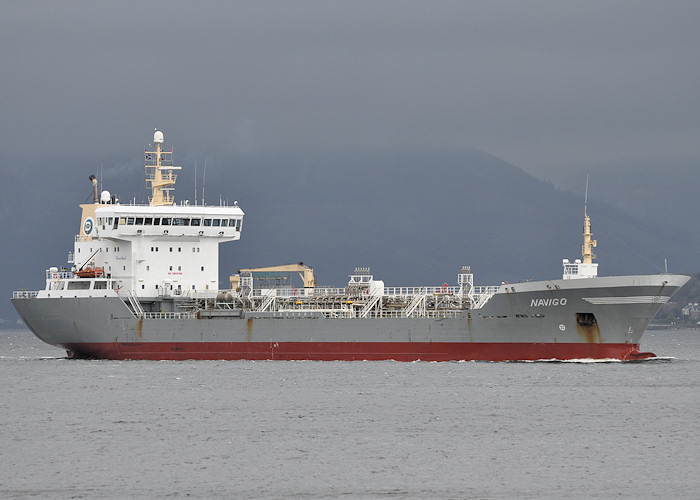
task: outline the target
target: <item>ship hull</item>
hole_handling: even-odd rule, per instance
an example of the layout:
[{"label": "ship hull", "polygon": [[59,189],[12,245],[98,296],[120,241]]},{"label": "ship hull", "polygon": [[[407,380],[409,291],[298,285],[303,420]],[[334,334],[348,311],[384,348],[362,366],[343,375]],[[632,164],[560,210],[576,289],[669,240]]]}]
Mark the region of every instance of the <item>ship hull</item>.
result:
[{"label": "ship hull", "polygon": [[111,342],[107,343],[80,343],[64,345],[70,357],[80,357],[122,360],[261,360],[374,361],[384,360],[405,361],[504,361],[598,359],[635,360],[654,357],[652,352],[640,352],[638,344],[597,344],[575,343],[562,344],[548,343],[468,343],[376,342],[173,342],[129,343]]},{"label": "ship hull", "polygon": [[29,328],[44,342],[64,348],[74,356],[115,359],[182,360],[186,359],[317,360],[351,360],[444,361],[475,360],[494,361],[556,359],[611,359],[630,360],[654,355],[639,352],[640,339],[648,324],[663,304],[688,278],[684,276],[656,275],[545,281],[503,286],[483,307],[443,317],[436,310],[433,317],[405,318],[330,318],[313,311],[263,313],[252,311],[212,314],[203,311],[196,317],[137,317],[119,296],[85,297],[15,297],[12,302]]}]

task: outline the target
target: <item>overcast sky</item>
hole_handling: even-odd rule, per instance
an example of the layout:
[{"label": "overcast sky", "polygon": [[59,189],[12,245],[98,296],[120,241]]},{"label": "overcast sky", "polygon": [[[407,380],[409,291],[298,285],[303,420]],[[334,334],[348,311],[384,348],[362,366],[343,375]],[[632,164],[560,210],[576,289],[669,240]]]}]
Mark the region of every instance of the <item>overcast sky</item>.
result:
[{"label": "overcast sky", "polygon": [[95,161],[108,154],[138,158],[154,127],[164,130],[167,143],[209,154],[261,154],[267,152],[358,149],[482,149],[544,179],[553,172],[581,170],[595,163],[700,159],[700,55],[700,2],[616,1],[563,2],[559,1],[191,1],[22,1],[0,3],[1,120],[0,157],[2,169],[47,165],[46,159],[66,159],[96,148]]}]

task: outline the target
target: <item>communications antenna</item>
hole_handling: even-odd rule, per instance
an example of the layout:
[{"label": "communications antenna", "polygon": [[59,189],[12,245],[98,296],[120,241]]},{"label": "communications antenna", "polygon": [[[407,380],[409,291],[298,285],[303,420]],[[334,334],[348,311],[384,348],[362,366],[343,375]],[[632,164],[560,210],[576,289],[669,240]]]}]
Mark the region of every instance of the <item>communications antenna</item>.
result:
[{"label": "communications antenna", "polygon": [[207,159],[205,158],[204,172],[203,177],[202,197],[202,204],[204,207],[205,203],[205,191],[206,179]]}]

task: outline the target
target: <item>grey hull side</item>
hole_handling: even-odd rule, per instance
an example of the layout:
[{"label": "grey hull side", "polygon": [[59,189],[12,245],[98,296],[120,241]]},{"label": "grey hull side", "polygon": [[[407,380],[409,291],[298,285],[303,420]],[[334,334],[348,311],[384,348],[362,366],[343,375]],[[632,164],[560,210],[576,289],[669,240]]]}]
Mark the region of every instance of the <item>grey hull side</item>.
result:
[{"label": "grey hull side", "polygon": [[[239,316],[225,316],[179,319],[137,319],[120,297],[64,298],[14,298],[13,303],[29,328],[42,340],[50,344],[67,348],[81,344],[112,343],[254,343],[258,342],[367,343],[553,343],[638,344],[647,325],[665,302],[688,278],[683,276],[657,275],[602,278],[587,280],[560,280],[506,285],[480,309],[462,312],[451,318],[335,319],[321,316],[283,318],[247,311]],[[577,313],[593,314],[597,322],[594,328],[579,325]]]}]

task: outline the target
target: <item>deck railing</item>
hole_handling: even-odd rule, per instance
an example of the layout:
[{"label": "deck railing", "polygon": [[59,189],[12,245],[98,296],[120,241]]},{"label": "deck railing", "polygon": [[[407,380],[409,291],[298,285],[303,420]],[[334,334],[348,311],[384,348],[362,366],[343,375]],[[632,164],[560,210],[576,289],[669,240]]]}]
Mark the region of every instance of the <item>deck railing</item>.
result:
[{"label": "deck railing", "polygon": [[[411,297],[419,293],[431,295],[440,294],[445,294],[458,295],[460,290],[459,286],[444,286],[422,287],[385,287],[383,295],[393,297],[400,297],[402,296]],[[320,297],[328,295],[338,295],[342,296],[346,295],[346,288],[321,287],[317,287],[312,289],[296,288],[275,288],[275,296],[279,298],[296,297]],[[478,286],[473,288],[473,295],[479,295],[486,294],[491,295],[497,292],[499,288],[498,286]],[[270,289],[261,289],[257,288],[252,290],[250,296],[255,298],[267,296]]]},{"label": "deck railing", "polygon": [[46,270],[46,279],[70,279],[73,277],[73,273],[70,271],[61,271],[51,272],[50,270]]},{"label": "deck railing", "polygon": [[388,311],[384,310],[376,312],[372,312],[365,317],[362,317],[354,314],[354,311],[348,310],[334,310],[330,311],[324,311],[323,314],[325,318],[350,318],[359,320],[364,319],[400,319],[398,318],[411,319],[440,318],[455,318],[459,314],[465,311],[449,310],[445,310],[427,311],[420,316],[406,316],[405,311]]},{"label": "deck railing", "polygon": [[143,317],[146,319],[193,319],[197,316],[195,313],[187,312],[145,312]]}]

